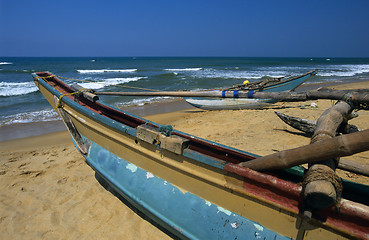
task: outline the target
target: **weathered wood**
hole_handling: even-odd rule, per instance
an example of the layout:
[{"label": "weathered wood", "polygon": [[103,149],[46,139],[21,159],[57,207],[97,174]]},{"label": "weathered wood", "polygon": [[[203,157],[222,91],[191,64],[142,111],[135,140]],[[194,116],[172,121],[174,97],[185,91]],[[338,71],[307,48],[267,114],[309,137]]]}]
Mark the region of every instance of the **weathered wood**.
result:
[{"label": "weathered wood", "polygon": [[369,166],[368,164],[364,164],[358,163],[354,161],[346,159],[340,159],[338,164],[338,168],[358,174],[369,177]]},{"label": "weathered wood", "polygon": [[[309,163],[309,169],[304,177],[303,186],[303,194],[305,202],[307,208],[314,209],[321,209],[326,208],[335,204],[341,193],[342,189],[342,184],[340,178],[335,174],[335,170],[338,164],[338,158],[332,157],[313,163]],[[325,111],[318,119],[314,133],[311,139],[311,143],[320,143],[324,140],[329,139],[337,135],[337,130],[342,124],[347,125],[347,120],[349,115],[352,111],[351,105],[345,102],[341,101]]]},{"label": "weathered wood", "polygon": [[322,88],[318,88],[317,91],[333,92],[338,91],[347,92],[345,93],[354,92],[367,92],[365,93],[369,92],[369,89],[355,89],[343,90],[339,90],[323,87]]},{"label": "weathered wood", "polygon": [[[62,108],[56,108],[56,110],[59,114],[62,120],[69,131],[72,138],[76,144],[77,149],[84,155],[87,155],[89,147],[89,145],[88,141],[84,141],[78,131],[73,122],[71,118],[66,111]],[[58,98],[54,97],[54,101],[56,105],[58,101]]]},{"label": "weathered wood", "polygon": [[[275,114],[283,121],[290,126],[305,133],[309,135],[313,134],[315,130],[317,122],[312,120],[299,118],[297,117],[289,116],[285,114],[275,111]],[[344,134],[351,133],[359,131],[359,130],[356,126],[349,124],[345,125],[347,126],[343,126],[338,129],[338,132]],[[351,119],[357,117],[358,115],[355,111],[348,116],[348,119]]]},{"label": "weathered wood", "polygon": [[169,91],[147,92],[95,92],[96,95],[107,95],[130,96],[159,96],[182,97],[201,97],[224,98],[242,98],[265,99],[272,99],[286,102],[301,101],[322,99],[341,100],[349,102],[355,105],[362,104],[369,105],[369,92],[364,91],[362,92],[350,92],[338,90],[332,91],[318,91],[296,92],[264,92],[242,91]]},{"label": "weathered wood", "polygon": [[[342,90],[336,90],[332,91],[315,91],[299,92],[301,93],[295,92],[257,92],[253,94],[253,98],[264,99],[276,99],[280,101],[300,101],[313,100],[322,99],[341,100],[353,103],[354,104],[358,104],[362,103],[367,104],[369,103],[369,92],[363,91],[365,92],[360,92],[350,91],[350,92]],[[247,97],[243,94],[239,93],[240,97]]]},{"label": "weathered wood", "polygon": [[283,121],[290,126],[305,133],[313,135],[312,134],[314,133],[316,126],[316,121],[309,120],[286,115],[277,111],[275,111],[275,114]]},{"label": "weathered wood", "polygon": [[[92,102],[96,102],[95,101],[99,100],[99,97],[95,94],[91,92],[87,91],[83,91],[81,92],[83,96],[87,99]],[[71,89],[74,91],[79,91],[83,90],[83,87],[77,84],[73,84],[72,86],[71,84]]]},{"label": "weathered wood", "polygon": [[[290,126],[307,134],[311,135],[314,133],[316,126],[316,121],[309,120],[307,119],[303,119],[291,116],[275,111],[276,115],[286,123]],[[348,171],[365,176],[369,177],[369,165],[365,164],[360,164],[354,161],[349,160],[345,159],[340,159],[337,168]],[[341,132],[346,134],[355,132],[359,131],[357,127],[353,125],[348,124],[346,128]],[[356,117],[359,115],[356,113],[351,113],[349,117],[351,119]]]},{"label": "weathered wood", "polygon": [[364,130],[358,132],[334,137],[330,139],[318,142],[304,146],[292,149],[282,151],[245,162],[239,163],[240,166],[260,171],[282,169],[288,168],[294,166],[311,162],[315,162],[326,159],[348,156],[361,152],[369,150],[369,130]]}]

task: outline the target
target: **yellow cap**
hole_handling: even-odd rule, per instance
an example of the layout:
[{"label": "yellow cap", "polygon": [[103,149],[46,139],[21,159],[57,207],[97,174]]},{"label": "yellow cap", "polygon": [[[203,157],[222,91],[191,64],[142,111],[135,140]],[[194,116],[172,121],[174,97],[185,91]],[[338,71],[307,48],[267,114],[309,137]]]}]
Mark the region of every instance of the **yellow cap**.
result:
[{"label": "yellow cap", "polygon": [[244,84],[248,84],[249,82],[250,81],[246,80],[242,83]]}]

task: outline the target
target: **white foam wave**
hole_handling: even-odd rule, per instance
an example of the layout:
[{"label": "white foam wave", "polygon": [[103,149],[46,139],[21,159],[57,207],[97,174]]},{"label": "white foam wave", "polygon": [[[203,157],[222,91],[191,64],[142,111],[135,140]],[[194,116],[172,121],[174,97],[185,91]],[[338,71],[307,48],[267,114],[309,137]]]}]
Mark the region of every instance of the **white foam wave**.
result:
[{"label": "white foam wave", "polygon": [[334,76],[341,77],[350,77],[361,74],[368,73],[369,73],[369,64],[362,64],[360,65],[345,65],[329,66],[329,68],[324,69],[324,68],[319,70],[318,73],[319,76],[330,77]]},{"label": "white foam wave", "polygon": [[38,89],[33,82],[14,83],[6,82],[0,82],[0,96],[12,96],[23,95],[34,92],[38,91]]},{"label": "white foam wave", "polygon": [[143,106],[147,104],[150,104],[154,102],[160,102],[164,100],[170,99],[172,97],[152,97],[152,98],[134,99],[130,101],[126,102],[118,103],[116,104],[118,108],[121,108],[129,106]]},{"label": "white foam wave", "polygon": [[184,68],[180,69],[163,69],[166,71],[180,72],[181,71],[199,71],[204,69],[202,68]]},{"label": "white foam wave", "polygon": [[0,62],[0,65],[7,65],[12,64],[14,63],[8,62]]},{"label": "white foam wave", "polygon": [[239,71],[230,70],[208,69],[204,69],[206,70],[200,72],[196,72],[193,76],[193,77],[198,78],[205,78],[226,79],[259,79],[267,75],[267,76],[274,77],[282,77],[287,75],[287,73],[283,71],[245,71],[237,70]]},{"label": "white foam wave", "polygon": [[136,69],[117,69],[113,70],[107,69],[101,69],[99,70],[77,70],[78,73],[83,74],[94,74],[111,73],[125,73],[134,72],[138,70]]},{"label": "white foam wave", "polygon": [[52,109],[46,109],[48,110],[43,110],[32,112],[26,112],[8,116],[4,119],[2,120],[0,124],[3,125],[9,125],[19,123],[39,122],[50,121],[58,120],[60,119],[57,113]]},{"label": "white foam wave", "polygon": [[106,86],[110,86],[115,85],[126,83],[134,81],[137,81],[144,78],[145,77],[133,77],[131,78],[109,78],[105,79],[102,81],[92,82],[84,83],[80,83],[81,86],[85,88],[92,89],[100,89]]}]

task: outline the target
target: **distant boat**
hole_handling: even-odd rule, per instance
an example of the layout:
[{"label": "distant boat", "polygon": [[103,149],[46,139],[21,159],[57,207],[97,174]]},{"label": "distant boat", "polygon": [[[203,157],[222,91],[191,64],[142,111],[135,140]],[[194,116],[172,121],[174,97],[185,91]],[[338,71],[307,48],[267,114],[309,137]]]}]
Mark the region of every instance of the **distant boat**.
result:
[{"label": "distant boat", "polygon": [[[136,208],[169,231],[181,238],[190,239],[359,239],[368,238],[369,229],[368,186],[344,180],[344,195],[334,207],[320,211],[315,211],[310,220],[304,218],[300,182],[305,171],[300,166],[278,171],[261,173],[244,167],[238,164],[257,158],[256,155],[174,130],[169,126],[160,125],[112,107],[98,100],[98,96],[84,90],[78,85],[69,86],[54,75],[46,71],[33,74],[34,82],[49,103],[59,114],[69,131],[74,143],[91,167],[96,171],[96,175],[108,184]],[[89,211],[95,212],[92,207]]]},{"label": "distant boat", "polygon": [[[274,103],[277,102],[276,100],[266,99],[226,98],[184,98],[188,103],[195,107],[206,110],[230,110],[249,109],[253,109],[262,108]],[[272,78],[259,81],[247,84],[243,84],[232,87],[224,90],[249,90],[271,92],[293,91],[299,86],[306,81],[316,74],[317,70],[314,70],[307,73],[298,76],[292,77]]]}]

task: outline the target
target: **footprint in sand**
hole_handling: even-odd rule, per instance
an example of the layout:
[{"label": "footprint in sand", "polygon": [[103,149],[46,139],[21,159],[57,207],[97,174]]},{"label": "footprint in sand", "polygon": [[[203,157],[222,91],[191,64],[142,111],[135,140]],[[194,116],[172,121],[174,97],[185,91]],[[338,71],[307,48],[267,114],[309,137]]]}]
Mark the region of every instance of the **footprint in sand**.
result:
[{"label": "footprint in sand", "polygon": [[33,174],[34,174],[33,177],[37,177],[45,173],[45,171],[23,171],[19,174],[20,176],[25,175],[29,176]]},{"label": "footprint in sand", "polygon": [[63,177],[63,178],[58,180],[57,183],[60,184],[65,184],[68,180],[69,177]]},{"label": "footprint in sand", "polygon": [[19,169],[30,164],[30,162],[26,163],[24,163],[18,166],[18,170]]}]

